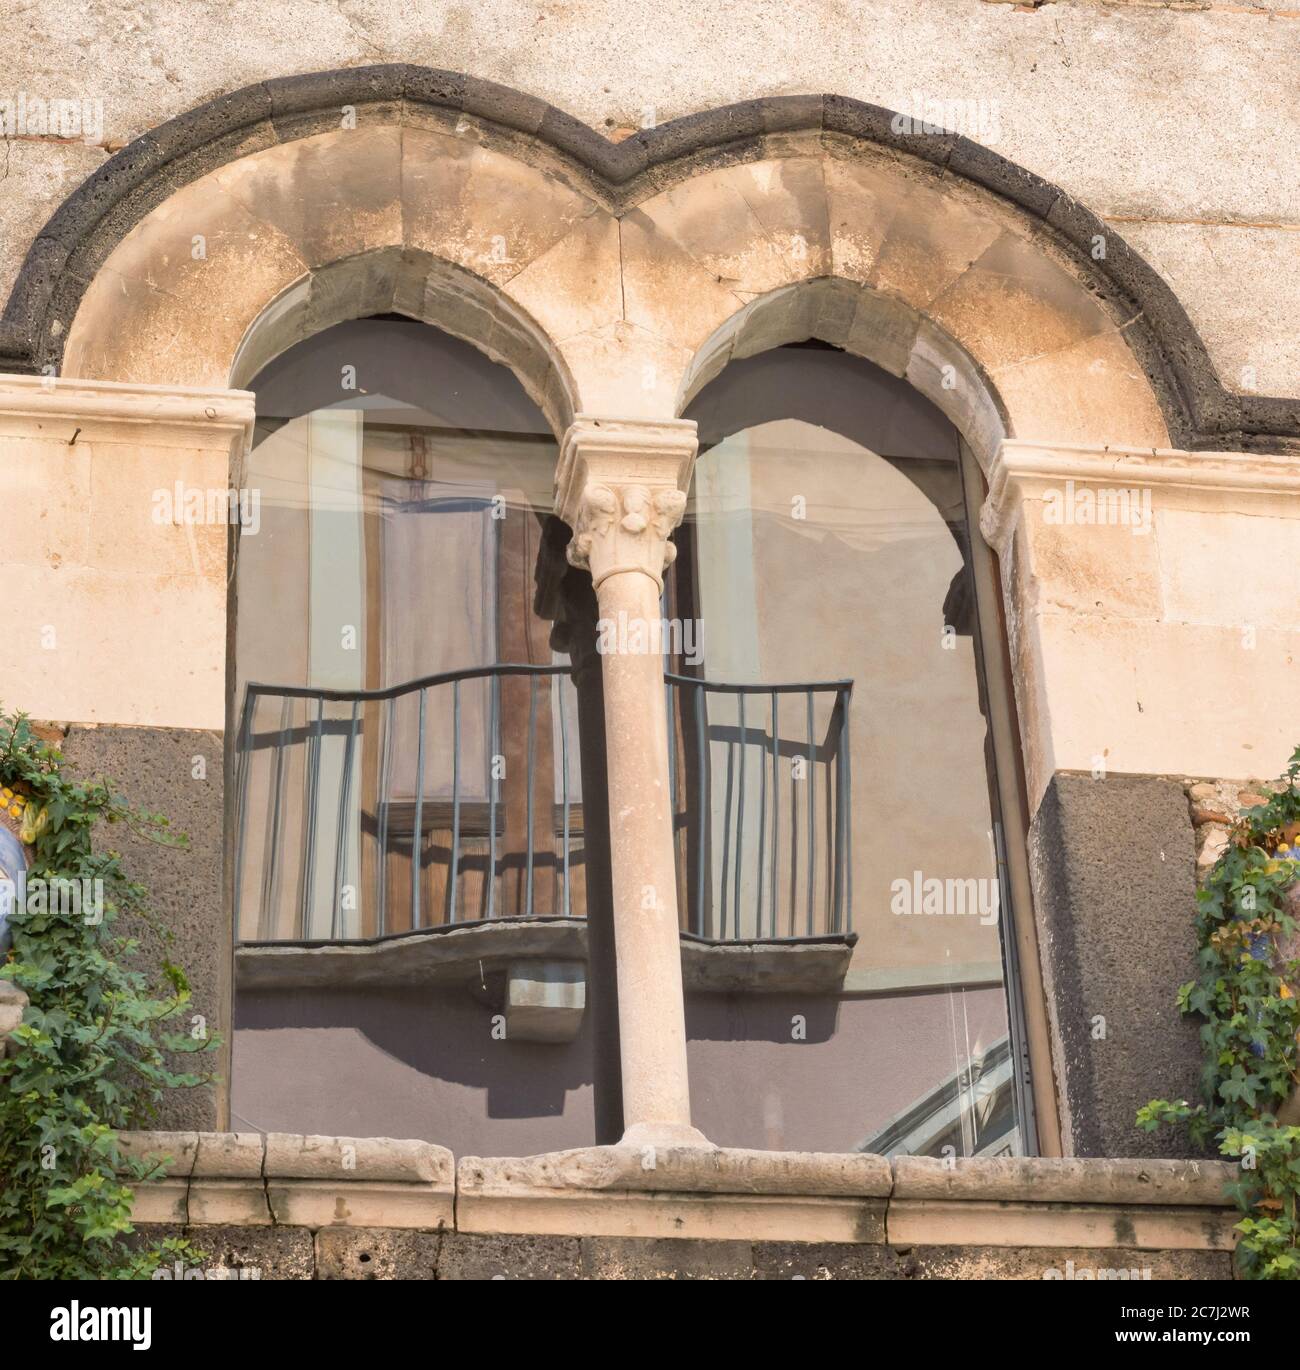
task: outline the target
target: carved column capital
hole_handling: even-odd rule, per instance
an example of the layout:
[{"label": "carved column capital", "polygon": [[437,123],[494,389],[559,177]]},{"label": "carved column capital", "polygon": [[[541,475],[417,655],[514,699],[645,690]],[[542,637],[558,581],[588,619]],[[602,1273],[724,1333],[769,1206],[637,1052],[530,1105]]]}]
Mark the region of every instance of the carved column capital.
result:
[{"label": "carved column capital", "polygon": [[661,589],[663,572],[675,557],[676,547],[667,539],[682,519],[697,447],[695,422],[601,419],[579,415],[564,436],[556,478],[556,512],[574,532],[566,554],[571,564],[589,570],[595,587],[614,573],[642,571]]}]

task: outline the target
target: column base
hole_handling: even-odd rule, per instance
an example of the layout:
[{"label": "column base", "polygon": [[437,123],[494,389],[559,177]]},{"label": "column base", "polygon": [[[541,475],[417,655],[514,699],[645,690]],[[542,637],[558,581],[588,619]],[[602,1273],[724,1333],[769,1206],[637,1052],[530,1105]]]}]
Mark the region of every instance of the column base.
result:
[{"label": "column base", "polygon": [[688,1124],[650,1123],[638,1123],[626,1129],[618,1145],[624,1147],[697,1148],[711,1150],[718,1150],[717,1146],[708,1140],[699,1130]]}]

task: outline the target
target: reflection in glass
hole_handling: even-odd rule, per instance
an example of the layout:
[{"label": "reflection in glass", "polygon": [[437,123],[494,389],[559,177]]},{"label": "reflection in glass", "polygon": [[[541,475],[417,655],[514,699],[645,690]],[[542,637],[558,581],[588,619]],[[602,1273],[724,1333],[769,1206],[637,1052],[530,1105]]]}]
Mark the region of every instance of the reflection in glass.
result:
[{"label": "reflection in glass", "polygon": [[[717,686],[680,700],[676,718],[678,844],[688,928],[704,937],[856,938],[841,985],[818,998],[789,976],[790,991],[748,1001],[706,995],[693,1004],[693,1082],[700,1126],[714,1141],[803,1148],[974,1154],[1019,1150],[1024,1077],[1015,1070],[1003,945],[1008,929],[974,580],[968,555],[969,515],[958,436],[940,415],[901,383],[843,353],[787,347],[730,366],[687,411],[701,426],[701,449],[664,613],[695,622],[704,660],[678,668]],[[741,1030],[750,1040],[724,1057],[722,1043]]]},{"label": "reflection in glass", "polygon": [[[259,381],[258,425],[248,479],[262,494],[262,526],[240,549],[236,666],[246,769],[241,778],[240,926],[244,939],[347,939],[496,916],[561,911],[582,905],[581,795],[574,693],[564,657],[551,650],[551,622],[535,613],[535,570],[550,511],[555,448],[549,433],[506,372],[503,396],[481,390],[486,363],[467,362],[463,348],[422,327],[395,320],[340,326],[280,359]],[[311,394],[346,371],[345,357],[363,357],[357,389]]]}]

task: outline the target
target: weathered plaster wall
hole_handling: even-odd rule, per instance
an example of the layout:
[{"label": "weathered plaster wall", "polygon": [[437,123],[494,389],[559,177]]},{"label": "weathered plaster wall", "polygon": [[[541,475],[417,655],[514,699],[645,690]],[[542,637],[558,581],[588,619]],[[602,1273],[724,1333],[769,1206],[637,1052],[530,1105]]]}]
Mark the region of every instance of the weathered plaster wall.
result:
[{"label": "weathered plaster wall", "polygon": [[924,100],[976,101],[965,133],[1058,185],[1105,217],[1161,270],[1185,304],[1227,384],[1274,394],[1300,394],[1300,337],[1291,325],[1300,298],[1300,180],[1282,173],[1300,136],[1300,110],[1292,96],[1300,63],[1300,15],[1288,0],[1257,0],[1254,4],[1048,3],[1033,9],[983,0],[782,0],[703,6],[684,0],[586,0],[566,5],[508,0],[394,6],[383,1],[164,0],[144,12],[102,3],[68,8],[30,7],[10,19],[7,72],[0,95],[103,100],[103,131],[93,144],[36,137],[6,142],[0,224],[0,292],[7,290],[30,241],[54,207],[111,152],[161,122],[215,96],[269,77],[368,63],[406,61],[469,72],[537,95],[615,137],[642,125],[761,95],[832,91],[907,112]]}]

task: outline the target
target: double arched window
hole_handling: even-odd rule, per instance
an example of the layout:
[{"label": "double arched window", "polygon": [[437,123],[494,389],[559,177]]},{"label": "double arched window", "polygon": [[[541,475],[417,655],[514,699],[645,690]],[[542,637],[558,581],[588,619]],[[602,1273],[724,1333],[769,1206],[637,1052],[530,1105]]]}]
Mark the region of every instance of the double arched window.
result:
[{"label": "double arched window", "polygon": [[[255,1126],[301,1131],[430,1135],[460,1151],[517,1153],[588,1142],[618,1055],[587,1009],[611,991],[595,925],[607,919],[610,819],[604,802],[599,650],[637,625],[597,623],[588,583],[563,560],[569,532],[552,514],[556,442],[511,373],[434,329],[393,316],[335,326],[288,351],[257,377],[258,423],[249,484],[262,492],[261,525],[239,547],[233,685],[239,723],[235,1111]],[[901,381],[830,347],[806,343],[732,363],[690,405],[701,447],[661,606],[693,1112],[705,1134],[721,1144],[805,1149],[987,1153],[1033,1149],[1015,979],[1014,903],[1003,809],[1012,790],[992,739],[1011,730],[988,550],[971,532],[980,474],[949,422]],[[338,1074],[370,1077],[345,1120],[313,1084]]]}]

